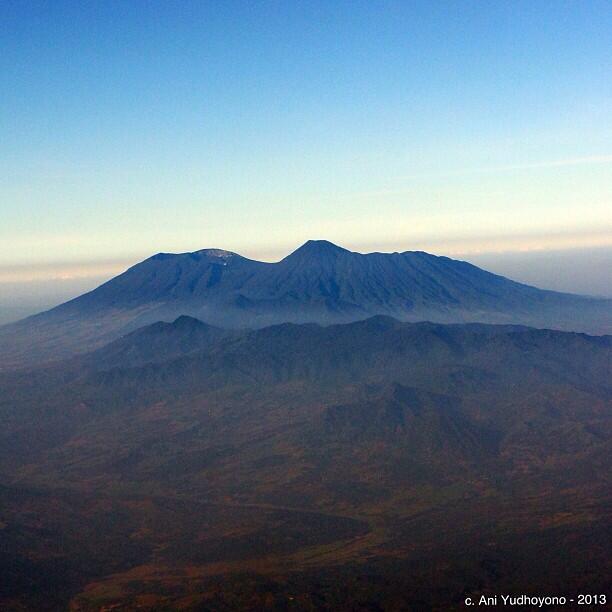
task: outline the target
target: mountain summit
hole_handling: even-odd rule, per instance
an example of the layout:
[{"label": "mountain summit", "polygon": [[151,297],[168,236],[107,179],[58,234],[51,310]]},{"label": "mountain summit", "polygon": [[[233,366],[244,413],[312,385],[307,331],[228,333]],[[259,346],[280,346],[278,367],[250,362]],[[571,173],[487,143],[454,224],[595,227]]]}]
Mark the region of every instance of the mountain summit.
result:
[{"label": "mountain summit", "polygon": [[212,325],[228,328],[257,328],[284,322],[332,324],[364,319],[374,315],[388,315],[407,321],[510,323],[607,334],[611,329],[612,301],[540,290],[485,271],[466,262],[416,251],[362,254],[350,251],[325,240],[310,240],[277,263],[255,261],[229,251],[214,248],[179,254],[159,253],[136,265],[92,291],[53,309],[0,329],[0,367],[16,366],[63,357],[100,346],[142,326],[158,321],[173,321],[182,314],[196,317]]},{"label": "mountain summit", "polygon": [[355,254],[348,250],[338,246],[327,240],[309,240],[286,257],[285,260],[312,259],[320,259],[335,258],[343,254]]}]

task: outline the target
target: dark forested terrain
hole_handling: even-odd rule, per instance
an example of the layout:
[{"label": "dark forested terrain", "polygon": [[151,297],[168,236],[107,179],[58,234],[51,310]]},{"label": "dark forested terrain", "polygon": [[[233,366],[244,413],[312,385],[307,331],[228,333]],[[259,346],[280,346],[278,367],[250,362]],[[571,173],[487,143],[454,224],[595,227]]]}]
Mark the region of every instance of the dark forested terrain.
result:
[{"label": "dark forested terrain", "polygon": [[612,455],[612,338],[508,325],[407,323],[385,316],[330,326],[287,323],[255,330],[227,331],[184,316],[173,322],[148,325],[91,352],[40,369],[0,372],[0,610],[462,610],[464,597],[486,593],[575,594],[579,592],[605,592],[612,574],[610,459]]}]

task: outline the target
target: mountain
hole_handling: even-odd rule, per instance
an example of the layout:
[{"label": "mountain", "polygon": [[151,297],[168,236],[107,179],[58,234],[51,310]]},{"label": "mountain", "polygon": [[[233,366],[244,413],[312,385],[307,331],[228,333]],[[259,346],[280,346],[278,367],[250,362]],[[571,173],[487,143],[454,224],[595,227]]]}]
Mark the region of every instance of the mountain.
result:
[{"label": "mountain", "polygon": [[182,315],[173,322],[166,322],[160,321],[136,330],[118,339],[88,355],[87,359],[79,360],[79,368],[89,363],[97,369],[109,369],[113,367],[134,367],[150,363],[161,363],[177,357],[204,350],[223,337],[231,337],[233,332],[212,326],[192,317]]},{"label": "mountain", "polygon": [[172,321],[181,315],[188,315],[225,328],[256,328],[284,322],[329,324],[361,320],[380,313],[408,321],[511,323],[605,334],[612,329],[612,301],[541,290],[489,273],[465,262],[418,252],[361,254],[349,251],[324,240],[310,241],[277,263],[257,262],[227,251],[212,249],[183,254],[158,254],[136,265],[92,291],[53,309],[0,329],[0,367],[22,366],[61,358],[100,346],[137,328],[156,321]]},{"label": "mountain", "polygon": [[153,323],[93,351],[35,370],[0,373],[0,575],[0,608],[8,610],[344,610],[462,610],[465,598],[487,593],[554,593],[605,592],[612,566],[609,550],[612,369],[612,337],[507,325],[411,323],[380,315],[363,320],[331,325],[285,323],[259,329],[224,331],[184,315],[169,323]]}]

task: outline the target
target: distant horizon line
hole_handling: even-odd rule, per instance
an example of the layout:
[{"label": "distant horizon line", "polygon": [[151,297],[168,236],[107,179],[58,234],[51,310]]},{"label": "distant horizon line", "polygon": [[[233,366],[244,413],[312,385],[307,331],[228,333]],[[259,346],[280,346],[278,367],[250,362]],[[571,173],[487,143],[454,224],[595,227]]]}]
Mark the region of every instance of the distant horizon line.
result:
[{"label": "distant horizon line", "polygon": [[[285,254],[279,257],[280,248],[269,250],[259,250],[245,254],[235,251],[218,247],[206,247],[194,250],[160,251],[153,253],[107,259],[94,259],[78,261],[62,261],[42,263],[35,262],[20,264],[0,264],[0,284],[13,284],[102,278],[119,274],[130,267],[158,254],[177,255],[193,253],[209,250],[224,251],[247,258],[268,263],[274,263],[280,261],[309,242],[327,242],[341,249],[360,254],[385,253],[425,252],[432,255],[456,259],[464,257],[499,256],[514,256],[541,253],[563,253],[571,251],[599,251],[612,248],[612,240],[605,240],[583,244],[574,243],[559,245],[554,244],[537,246],[514,246],[510,244],[496,248],[446,249],[442,252],[435,244],[429,243],[433,248],[427,248],[425,241],[419,245],[423,248],[381,250],[374,248],[374,245],[384,246],[379,242],[373,243],[370,251],[365,244],[358,251],[354,246],[344,247],[326,239],[310,239],[290,251],[282,249]],[[450,241],[445,241],[438,246],[449,245]]]}]

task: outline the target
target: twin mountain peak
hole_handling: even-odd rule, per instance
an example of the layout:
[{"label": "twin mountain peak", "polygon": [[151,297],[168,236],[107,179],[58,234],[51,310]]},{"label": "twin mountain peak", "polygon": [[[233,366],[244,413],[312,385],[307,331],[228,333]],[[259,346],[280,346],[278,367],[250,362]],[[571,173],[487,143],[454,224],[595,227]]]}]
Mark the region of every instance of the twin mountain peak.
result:
[{"label": "twin mountain peak", "polygon": [[380,314],[411,322],[427,320],[442,323],[464,323],[471,322],[516,324],[600,334],[612,331],[612,301],[538,289],[488,272],[466,262],[418,251],[361,254],[345,249],[326,240],[310,240],[276,263],[252,260],[233,252],[214,248],[179,254],[159,253],[130,268],[92,291],[50,310],[0,329],[0,362],[25,363],[35,355],[39,358],[61,357],[98,347],[133,330],[158,321],[173,321],[184,314],[223,328],[259,328],[281,323],[315,323],[324,325],[356,321]]}]

